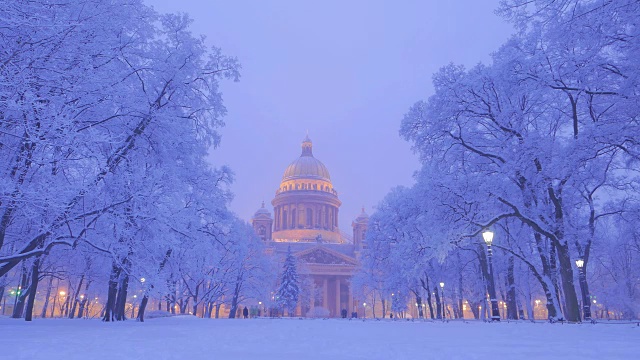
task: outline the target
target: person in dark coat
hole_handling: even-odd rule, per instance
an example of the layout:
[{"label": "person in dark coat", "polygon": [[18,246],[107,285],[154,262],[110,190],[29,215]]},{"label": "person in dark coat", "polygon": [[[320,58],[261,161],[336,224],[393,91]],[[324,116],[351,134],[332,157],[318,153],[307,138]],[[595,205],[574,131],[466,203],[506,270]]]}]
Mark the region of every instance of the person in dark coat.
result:
[{"label": "person in dark coat", "polygon": [[249,314],[247,307],[245,306],[242,312],[243,314],[243,316],[245,319],[248,318],[248,314]]}]

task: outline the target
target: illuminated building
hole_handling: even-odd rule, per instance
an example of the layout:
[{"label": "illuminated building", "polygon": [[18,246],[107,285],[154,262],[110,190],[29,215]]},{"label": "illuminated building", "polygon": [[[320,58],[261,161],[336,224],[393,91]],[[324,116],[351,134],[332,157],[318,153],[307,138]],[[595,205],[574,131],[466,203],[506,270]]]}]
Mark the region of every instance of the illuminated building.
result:
[{"label": "illuminated building", "polygon": [[363,211],[352,224],[353,237],[340,231],[338,219],[341,202],[338,197],[338,192],[334,189],[328,170],[324,164],[313,156],[311,140],[307,137],[303,140],[301,155],[286,168],[279,187],[272,202],[274,216],[263,204],[251,220],[257,234],[267,243],[268,253],[274,254],[282,260],[289,246],[297,259],[299,272],[302,278],[307,278],[307,287],[311,286],[315,289],[305,289],[313,298],[309,303],[298,305],[297,315],[306,315],[318,307],[326,309],[331,317],[339,317],[342,310],[346,310],[348,314],[359,309],[356,304],[351,287],[350,280],[356,269],[368,222],[368,215]]}]

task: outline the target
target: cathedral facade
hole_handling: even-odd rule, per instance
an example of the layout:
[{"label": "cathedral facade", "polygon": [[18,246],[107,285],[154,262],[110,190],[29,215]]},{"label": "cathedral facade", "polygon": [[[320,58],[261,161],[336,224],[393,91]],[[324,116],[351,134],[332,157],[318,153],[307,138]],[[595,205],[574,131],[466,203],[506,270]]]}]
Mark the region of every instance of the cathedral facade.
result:
[{"label": "cathedral facade", "polygon": [[311,316],[323,314],[333,317],[340,317],[343,312],[350,314],[358,311],[357,301],[354,296],[350,280],[357,269],[359,257],[368,223],[368,215],[363,211],[352,223],[352,235],[340,231],[338,217],[341,202],[331,180],[328,170],[323,163],[313,156],[311,140],[307,137],[303,140],[301,155],[286,168],[280,184],[271,203],[273,207],[273,215],[264,205],[257,211],[252,219],[252,225],[257,234],[267,245],[268,252],[282,260],[289,247],[296,258],[301,281],[300,285],[303,295],[296,311],[297,316]]}]

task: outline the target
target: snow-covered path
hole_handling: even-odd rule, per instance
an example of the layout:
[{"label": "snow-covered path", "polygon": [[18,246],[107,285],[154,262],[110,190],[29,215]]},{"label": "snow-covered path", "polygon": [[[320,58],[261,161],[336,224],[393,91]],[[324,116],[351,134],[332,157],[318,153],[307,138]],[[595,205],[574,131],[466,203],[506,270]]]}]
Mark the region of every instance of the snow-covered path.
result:
[{"label": "snow-covered path", "polygon": [[95,320],[37,320],[32,323],[4,318],[0,319],[0,359],[42,359],[53,360],[92,359],[275,359],[474,359],[640,359],[640,327],[628,324],[569,325],[519,322],[492,324],[477,322],[428,322],[356,320],[306,320],[290,319],[208,320],[182,316],[173,318],[151,319],[144,323],[129,321],[117,323],[105,323]]}]

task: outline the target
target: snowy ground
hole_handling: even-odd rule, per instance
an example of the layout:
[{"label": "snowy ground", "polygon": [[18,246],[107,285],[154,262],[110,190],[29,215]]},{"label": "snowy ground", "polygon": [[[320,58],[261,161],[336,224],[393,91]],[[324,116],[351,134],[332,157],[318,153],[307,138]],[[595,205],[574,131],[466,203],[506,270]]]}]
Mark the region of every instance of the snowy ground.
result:
[{"label": "snowy ground", "polygon": [[151,319],[142,324],[132,321],[116,323],[103,323],[97,320],[37,320],[31,323],[0,317],[0,359],[94,360],[105,359],[216,359],[444,359],[634,359],[640,359],[640,328],[634,324],[584,324],[580,325],[515,322],[494,324],[477,322],[428,322],[357,320],[306,320],[291,319],[209,320],[182,316],[171,318]]}]

